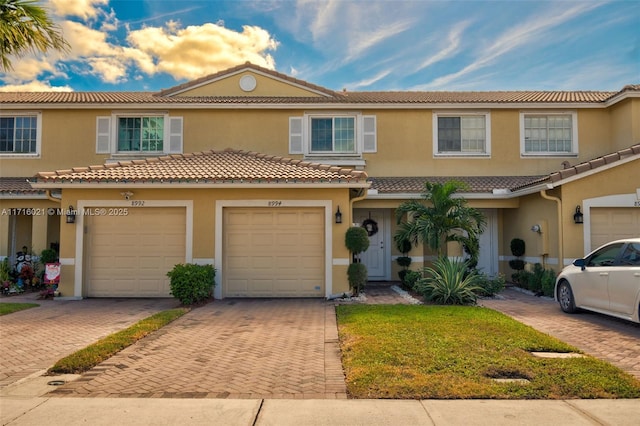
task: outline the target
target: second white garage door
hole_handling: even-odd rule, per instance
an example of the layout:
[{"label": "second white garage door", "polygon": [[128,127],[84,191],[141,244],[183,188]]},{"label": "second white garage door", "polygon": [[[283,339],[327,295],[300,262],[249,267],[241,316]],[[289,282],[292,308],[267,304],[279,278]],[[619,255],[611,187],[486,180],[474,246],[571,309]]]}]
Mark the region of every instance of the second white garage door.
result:
[{"label": "second white garage door", "polygon": [[186,229],[186,213],[184,208],[128,208],[127,215],[115,216],[85,216],[85,268],[86,292],[88,296],[99,297],[171,297],[168,277],[165,275],[176,263],[185,263]]},{"label": "second white garage door", "polygon": [[640,234],[640,208],[626,207],[611,207],[605,208],[599,207],[590,209],[591,219],[591,250],[595,249],[600,246],[614,240],[632,237],[638,237]]},{"label": "second white garage door", "polygon": [[254,208],[225,208],[223,222],[223,297],[323,297],[325,289],[325,220],[323,208],[278,208],[274,209]]}]

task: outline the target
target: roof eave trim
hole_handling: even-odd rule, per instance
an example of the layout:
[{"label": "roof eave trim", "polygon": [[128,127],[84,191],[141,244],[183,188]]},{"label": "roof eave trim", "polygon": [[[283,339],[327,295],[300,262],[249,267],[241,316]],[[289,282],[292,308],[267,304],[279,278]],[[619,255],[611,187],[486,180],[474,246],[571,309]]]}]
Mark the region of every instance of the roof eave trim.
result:
[{"label": "roof eave trim", "polygon": [[634,154],[605,165],[573,175],[563,179],[553,182],[547,183],[547,189],[552,189],[563,185],[575,181],[600,173],[625,164],[631,162],[635,161],[640,160],[640,154]]},{"label": "roof eave trim", "polygon": [[640,96],[640,92],[636,91],[629,90],[625,90],[616,94],[607,100],[606,100],[604,104],[608,107],[611,106],[628,98],[639,98]]},{"label": "roof eave trim", "polygon": [[41,182],[31,182],[32,187],[46,189],[95,189],[93,188],[106,189],[141,188],[168,189],[174,189],[179,186],[181,188],[215,189],[230,188],[278,188],[282,189],[331,188],[369,188],[371,184],[367,182],[311,183],[273,183],[253,183],[249,182],[237,183],[208,183],[180,182],[177,181],[173,182],[154,183],[142,182],[78,183],[67,183],[53,182],[49,183]]},{"label": "roof eave trim", "polygon": [[32,193],[18,194],[2,193],[4,194],[0,194],[0,199],[7,200],[18,199],[22,200],[29,199],[37,199],[39,200],[44,199],[48,199],[47,195],[45,194],[34,194]]}]

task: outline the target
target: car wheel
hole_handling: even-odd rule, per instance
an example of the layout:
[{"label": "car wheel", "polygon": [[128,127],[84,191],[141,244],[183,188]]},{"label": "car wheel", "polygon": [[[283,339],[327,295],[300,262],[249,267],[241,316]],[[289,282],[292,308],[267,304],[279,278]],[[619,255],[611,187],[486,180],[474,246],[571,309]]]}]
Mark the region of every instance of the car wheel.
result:
[{"label": "car wheel", "polygon": [[572,290],[570,284],[566,281],[562,281],[558,286],[558,295],[557,293],[559,303],[562,310],[567,313],[576,313],[575,301]]}]

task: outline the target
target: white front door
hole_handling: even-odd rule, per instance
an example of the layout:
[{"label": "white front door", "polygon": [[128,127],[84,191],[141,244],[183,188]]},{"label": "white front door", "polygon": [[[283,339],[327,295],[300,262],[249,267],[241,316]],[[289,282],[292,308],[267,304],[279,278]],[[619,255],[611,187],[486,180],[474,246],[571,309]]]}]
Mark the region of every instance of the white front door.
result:
[{"label": "white front door", "polygon": [[485,215],[486,221],[486,226],[485,230],[481,235],[479,239],[480,252],[477,267],[478,270],[491,276],[498,274],[498,251],[497,218],[496,209],[482,209],[481,212]]},{"label": "white front door", "polygon": [[385,223],[386,216],[385,211],[377,210],[362,210],[356,210],[354,216],[355,222],[361,226],[369,224],[373,234],[369,236],[370,241],[370,245],[367,251],[360,254],[361,262],[366,265],[368,273],[369,280],[388,280],[387,272],[388,264],[386,253],[388,252],[388,238]]}]

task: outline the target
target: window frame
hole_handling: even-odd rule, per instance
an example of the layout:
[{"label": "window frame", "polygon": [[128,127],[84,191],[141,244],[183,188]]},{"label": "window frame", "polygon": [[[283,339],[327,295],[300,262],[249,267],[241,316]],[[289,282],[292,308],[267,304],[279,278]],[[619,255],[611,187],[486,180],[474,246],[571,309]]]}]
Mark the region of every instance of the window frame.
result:
[{"label": "window frame", "polygon": [[[453,157],[470,158],[491,158],[491,111],[474,111],[442,110],[440,111],[433,111],[432,116],[432,136],[433,154],[434,158],[449,158]],[[485,132],[484,148],[483,152],[473,151],[459,151],[440,151],[439,146],[439,118],[449,117],[453,118],[472,117],[484,117],[485,125],[484,133]]]},{"label": "window frame", "polygon": [[[362,136],[363,132],[362,127],[362,114],[354,112],[325,112],[320,113],[305,113],[303,123],[303,152],[305,157],[361,157],[363,151]],[[332,130],[332,151],[312,151],[312,121],[315,119],[328,119],[332,119],[332,125],[336,118],[352,118],[354,125],[354,151],[335,151],[333,148],[335,145],[335,140],[334,127]]]},{"label": "window frame", "polygon": [[[169,134],[170,118],[168,113],[164,112],[155,112],[135,113],[116,113],[112,114],[112,154],[117,155],[141,156],[158,155],[168,152]],[[125,151],[119,149],[119,140],[120,118],[138,118],[142,120],[144,118],[154,118],[156,117],[161,117],[163,121],[162,144],[162,150],[150,150],[146,151],[141,149],[137,150]],[[140,143],[141,148],[143,143],[141,138]]]},{"label": "window frame", "polygon": [[[519,112],[519,124],[520,154],[522,158],[551,157],[576,157],[578,154],[578,121],[577,112],[573,110],[555,110],[551,111],[545,110],[525,110]],[[526,141],[525,137],[526,133],[525,123],[525,119],[532,116],[543,116],[547,118],[554,116],[571,116],[571,152],[565,152],[541,151],[535,152],[526,152]]]},{"label": "window frame", "polygon": [[22,111],[18,112],[14,111],[2,111],[0,114],[0,118],[14,118],[14,124],[15,122],[15,118],[22,117],[36,117],[36,132],[35,151],[30,152],[0,151],[0,157],[9,158],[40,158],[41,154],[42,136],[42,112],[38,111]]}]

